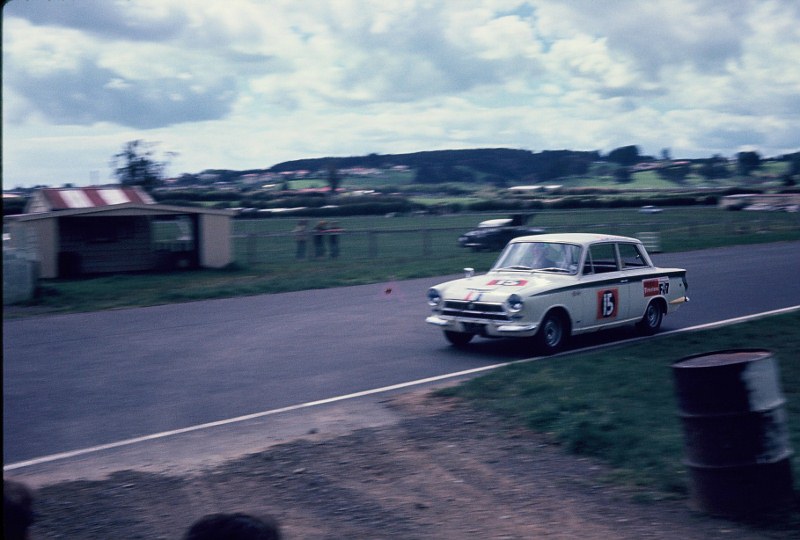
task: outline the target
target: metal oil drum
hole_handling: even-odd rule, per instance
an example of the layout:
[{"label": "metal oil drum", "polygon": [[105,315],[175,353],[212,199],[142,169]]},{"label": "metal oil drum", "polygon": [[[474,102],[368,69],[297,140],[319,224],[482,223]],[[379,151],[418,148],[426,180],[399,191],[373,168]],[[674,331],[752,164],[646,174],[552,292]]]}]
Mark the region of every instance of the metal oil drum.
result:
[{"label": "metal oil drum", "polygon": [[742,517],[771,510],[792,496],[791,450],[783,396],[780,387],[777,359],[767,350],[749,350],[720,351],[687,357],[673,364],[673,373],[685,445],[685,462],[690,474],[690,495],[694,508],[711,514],[729,517]]}]

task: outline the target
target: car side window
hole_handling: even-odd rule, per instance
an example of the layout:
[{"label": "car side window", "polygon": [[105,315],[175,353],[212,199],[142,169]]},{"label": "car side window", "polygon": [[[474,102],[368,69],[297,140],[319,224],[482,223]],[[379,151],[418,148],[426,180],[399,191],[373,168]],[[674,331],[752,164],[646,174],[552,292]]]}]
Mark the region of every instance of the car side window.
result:
[{"label": "car side window", "polygon": [[618,247],[623,268],[627,269],[630,268],[642,268],[648,266],[638,246],[634,244],[619,244]]},{"label": "car side window", "polygon": [[[591,261],[593,273],[598,273],[613,272],[619,270],[615,246],[614,244],[609,243],[607,244],[597,244],[590,247],[589,256]],[[583,273],[587,273],[585,268]]]}]

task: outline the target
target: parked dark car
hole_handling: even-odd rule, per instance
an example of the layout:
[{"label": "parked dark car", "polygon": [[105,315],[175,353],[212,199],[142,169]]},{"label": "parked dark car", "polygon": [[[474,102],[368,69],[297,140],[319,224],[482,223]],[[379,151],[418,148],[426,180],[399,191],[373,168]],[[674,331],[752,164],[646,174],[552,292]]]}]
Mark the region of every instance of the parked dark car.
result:
[{"label": "parked dark car", "polygon": [[470,248],[474,251],[486,250],[490,251],[503,249],[508,242],[516,237],[540,234],[547,232],[544,228],[531,227],[526,225],[531,214],[515,214],[508,218],[494,219],[481,222],[476,229],[463,234],[458,239],[460,246]]}]

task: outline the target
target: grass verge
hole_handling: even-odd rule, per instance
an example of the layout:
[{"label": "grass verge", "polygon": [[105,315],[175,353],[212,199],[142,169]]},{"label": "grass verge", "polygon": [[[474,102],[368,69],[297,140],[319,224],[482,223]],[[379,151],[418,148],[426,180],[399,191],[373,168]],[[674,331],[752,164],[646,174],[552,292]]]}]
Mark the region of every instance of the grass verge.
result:
[{"label": "grass verge", "polygon": [[[545,434],[569,452],[598,458],[612,466],[611,480],[641,487],[642,499],[687,496],[689,479],[682,461],[684,443],[672,378],[671,364],[689,355],[731,349],[757,348],[770,350],[778,360],[792,447],[800,450],[800,365],[797,355],[800,350],[800,311],[711,330],[683,333],[587,353],[581,352],[534,362],[511,365],[453,388],[441,390],[441,394],[465,398],[477,407],[493,411],[515,423]],[[800,531],[800,511],[795,509],[774,524],[780,527],[790,525]],[[800,458],[795,454],[792,462],[795,486],[800,486]]]},{"label": "grass verge", "polygon": [[474,266],[485,271],[496,257],[496,253],[465,254],[458,257],[436,260],[401,259],[376,261],[371,264],[358,260],[309,260],[288,264],[264,263],[243,267],[236,265],[220,270],[207,269],[158,273],[154,272],[67,279],[44,280],[40,282],[36,296],[31,301],[13,306],[4,306],[4,318],[14,318],[34,314],[83,312],[119,308],[136,307],[210,299],[368,284],[459,273],[464,266]]}]

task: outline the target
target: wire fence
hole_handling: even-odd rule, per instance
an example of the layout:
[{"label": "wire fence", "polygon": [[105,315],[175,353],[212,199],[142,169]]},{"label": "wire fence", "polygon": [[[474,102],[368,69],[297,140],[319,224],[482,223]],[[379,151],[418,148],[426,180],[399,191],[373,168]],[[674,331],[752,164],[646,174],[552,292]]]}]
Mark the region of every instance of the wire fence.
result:
[{"label": "wire fence", "polygon": [[[247,223],[251,220],[237,220],[233,237],[235,261],[242,264],[275,263],[292,261],[298,258],[329,258],[337,256],[343,259],[370,261],[391,259],[408,260],[433,257],[446,258],[463,254],[466,250],[458,244],[458,236],[467,230],[464,226],[381,229],[360,229],[344,230],[336,234],[324,234],[319,237],[322,245],[315,245],[314,235],[309,232],[304,249],[299,254],[296,236],[291,232],[259,232],[259,223]],[[563,223],[555,224],[537,223],[545,226],[547,232],[592,232],[637,237],[646,242],[652,251],[660,251],[662,247],[673,248],[685,243],[689,247],[692,239],[710,236],[741,239],[744,235],[772,233],[797,233],[800,229],[800,214],[766,213],[762,216],[742,218],[742,213],[727,212],[716,219],[690,220],[678,220],[667,218],[652,218],[647,221],[596,219],[591,223]],[[609,218],[609,214],[597,214],[596,218]],[[331,249],[331,239],[335,241],[335,249]]]}]

